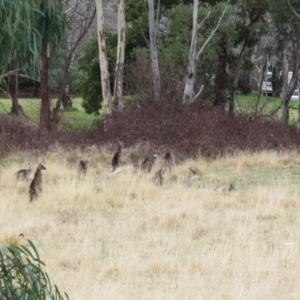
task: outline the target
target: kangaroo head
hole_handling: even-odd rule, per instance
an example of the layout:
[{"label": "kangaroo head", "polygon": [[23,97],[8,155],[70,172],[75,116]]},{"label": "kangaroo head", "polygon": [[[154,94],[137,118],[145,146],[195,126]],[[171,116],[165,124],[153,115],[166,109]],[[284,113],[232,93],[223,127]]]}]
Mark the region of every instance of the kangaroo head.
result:
[{"label": "kangaroo head", "polygon": [[38,170],[46,170],[46,167],[44,165],[43,166],[41,162],[38,166]]},{"label": "kangaroo head", "polygon": [[79,162],[80,166],[82,166],[83,167],[87,165],[87,161],[83,160],[80,160]]},{"label": "kangaroo head", "polygon": [[153,157],[158,158],[160,156],[160,152],[158,151],[153,150],[152,155]]},{"label": "kangaroo head", "polygon": [[171,160],[172,156],[172,152],[171,151],[167,151],[166,153],[165,151],[164,159],[167,160]]},{"label": "kangaroo head", "polygon": [[197,173],[196,171],[191,168],[189,168],[190,173],[194,175]]}]

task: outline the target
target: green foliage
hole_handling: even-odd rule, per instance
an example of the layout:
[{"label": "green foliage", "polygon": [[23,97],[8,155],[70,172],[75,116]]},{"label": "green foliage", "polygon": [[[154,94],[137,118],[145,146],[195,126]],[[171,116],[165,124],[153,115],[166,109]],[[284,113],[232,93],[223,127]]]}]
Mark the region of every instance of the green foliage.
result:
[{"label": "green foliage", "polygon": [[102,96],[101,79],[99,61],[98,43],[97,36],[94,36],[89,42],[86,46],[83,53],[78,62],[79,68],[86,76],[82,83],[82,87],[81,91],[83,99],[82,106],[88,114],[93,114],[98,115],[103,100]]},{"label": "green foliage", "polygon": [[18,67],[22,67],[26,63],[31,62],[38,63],[41,52],[41,43],[44,38],[51,45],[56,47],[61,40],[62,34],[65,28],[64,14],[62,10],[62,2],[58,0],[0,0],[0,26],[1,30],[0,39],[0,64],[3,73],[8,67],[9,63],[14,62]]},{"label": "green foliage", "polygon": [[[286,0],[282,0],[274,1],[269,0],[270,11],[272,16],[273,21],[280,39],[283,40],[287,40],[292,39],[300,36],[300,21],[292,12]],[[289,0],[292,6],[300,15],[299,1],[297,0]]]},{"label": "green foliage", "polygon": [[59,45],[62,39],[65,28],[66,30],[65,15],[63,11],[62,1],[58,0],[48,0],[48,2],[43,0],[39,0],[37,4],[37,8],[41,12],[41,16],[38,18],[38,22],[36,26],[37,30],[39,31],[42,38],[44,40],[55,48]]},{"label": "green foliage", "polygon": [[[48,85],[50,89],[54,90],[58,90],[60,86],[65,65],[66,62],[67,50],[64,44],[56,53],[56,55],[51,57],[51,60],[49,74],[49,80]],[[69,74],[67,80],[67,84],[69,87],[71,93],[77,93],[81,92],[81,86],[82,82],[86,79],[84,72],[79,69],[78,63],[75,60],[70,66],[69,70]]]},{"label": "green foliage", "polygon": [[23,61],[28,60],[30,56],[38,53],[38,43],[34,42],[40,38],[40,34],[33,28],[36,21],[37,14],[32,9],[35,5],[34,0],[23,1],[1,0],[0,11],[0,26],[1,30],[0,39],[0,65],[5,67],[9,64],[13,57],[17,56],[19,60]]},{"label": "green foliage", "polygon": [[[81,91],[83,99],[82,107],[85,109],[86,113],[90,114],[99,115],[103,99],[102,96],[101,78],[100,69],[99,57],[98,44],[97,36],[94,36],[89,42],[84,49],[83,53],[78,62],[79,70],[83,72],[85,76],[84,80],[81,83]],[[111,89],[113,88],[114,80],[114,65],[116,58],[117,36],[116,34],[108,33],[107,32],[106,37],[107,55],[109,68]]]},{"label": "green foliage", "polygon": [[[126,21],[129,25],[126,29],[126,45],[125,60],[127,63],[133,60],[134,58],[131,54],[137,49],[149,48],[149,31],[148,8],[148,0],[126,0]],[[154,1],[155,19],[157,19],[157,9],[159,5],[159,13],[158,20],[160,20],[164,17],[172,21],[172,17],[170,17],[170,13],[173,7],[180,5],[183,7],[191,2],[190,0],[161,0],[158,5],[158,1]],[[163,28],[165,26],[158,26],[158,47],[160,44],[160,39],[164,37],[165,33]]]},{"label": "green foliage", "polygon": [[[161,41],[159,45],[159,59],[164,59],[172,62],[176,64],[182,64],[187,65],[190,45],[191,38],[192,22],[192,5],[179,4],[173,7],[170,11],[169,18],[170,16],[170,21],[168,25],[168,35],[162,37]],[[178,24],[182,24],[179,27]]]},{"label": "green foliage", "polygon": [[244,72],[240,77],[238,83],[238,88],[242,94],[246,95],[251,93],[252,91],[250,83],[250,73],[248,72]]},{"label": "green foliage", "polygon": [[69,299],[68,295],[66,293],[62,294],[56,285],[53,284],[47,272],[42,269],[45,265],[41,260],[38,252],[33,242],[27,239],[28,246],[11,242],[0,245],[0,299],[37,299],[41,300],[46,299],[58,300]]},{"label": "green foliage", "polygon": [[77,63],[73,64],[71,64],[69,71],[69,77],[68,75],[67,85],[69,85],[70,91],[72,93],[73,93],[77,94],[81,92],[82,85],[81,87],[82,82],[86,79],[86,76],[83,71],[79,70],[79,67]]}]

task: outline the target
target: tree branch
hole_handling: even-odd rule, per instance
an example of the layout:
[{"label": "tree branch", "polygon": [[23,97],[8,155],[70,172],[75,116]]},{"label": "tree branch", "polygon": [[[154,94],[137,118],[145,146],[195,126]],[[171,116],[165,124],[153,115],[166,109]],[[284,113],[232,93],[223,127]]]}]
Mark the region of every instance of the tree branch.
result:
[{"label": "tree branch", "polygon": [[211,13],[211,11],[209,11],[205,17],[201,22],[202,23],[198,24],[197,31],[198,31],[202,28],[206,21],[209,17]]},{"label": "tree branch", "polygon": [[204,86],[205,85],[201,85],[200,89],[196,95],[194,97],[192,102],[196,100],[198,96],[202,93]]},{"label": "tree branch", "polygon": [[300,20],[300,16],[292,6],[289,0],[287,0],[289,6],[294,15]]},{"label": "tree branch", "polygon": [[[220,24],[224,16],[228,6],[229,2],[230,1],[228,1],[223,11],[221,16],[220,17],[216,26],[213,31],[212,31],[210,35],[206,40],[204,44],[203,44],[196,57],[196,59],[197,61],[200,55],[203,51],[215,33],[219,27]],[[200,26],[202,23],[199,25]]]}]

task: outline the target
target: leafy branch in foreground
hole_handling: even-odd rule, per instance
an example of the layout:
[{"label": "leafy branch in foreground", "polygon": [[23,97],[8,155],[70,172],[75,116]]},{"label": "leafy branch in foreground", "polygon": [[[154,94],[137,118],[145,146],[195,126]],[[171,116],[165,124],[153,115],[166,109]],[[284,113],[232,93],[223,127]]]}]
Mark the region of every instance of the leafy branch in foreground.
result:
[{"label": "leafy branch in foreground", "polygon": [[[52,281],[47,273],[42,269],[45,265],[40,259],[39,254],[33,242],[26,238],[28,245],[24,245],[13,242],[5,242],[0,244],[0,299],[38,299],[40,300],[47,299],[58,300],[69,299],[69,298],[67,293],[61,293],[56,285],[52,283]],[[19,237],[23,237],[22,233]]]}]

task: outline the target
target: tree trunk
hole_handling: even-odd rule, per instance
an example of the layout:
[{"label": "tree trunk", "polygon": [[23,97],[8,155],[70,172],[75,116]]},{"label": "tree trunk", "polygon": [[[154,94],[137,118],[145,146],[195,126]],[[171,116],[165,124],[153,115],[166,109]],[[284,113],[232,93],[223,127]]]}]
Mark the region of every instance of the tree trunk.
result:
[{"label": "tree trunk", "polygon": [[292,95],[297,86],[298,82],[299,62],[300,50],[299,45],[300,39],[293,44],[293,72],[291,80],[289,81],[288,77],[289,67],[288,58],[286,54],[284,54],[283,65],[283,79],[282,100],[282,113],[281,122],[287,125],[289,120],[289,103]]},{"label": "tree trunk", "polygon": [[206,47],[213,36],[216,32],[224,16],[228,6],[228,2],[226,5],[215,27],[211,32],[209,36],[204,43],[196,55],[197,39],[197,35],[199,30],[201,29],[205,22],[209,17],[211,12],[210,11],[199,25],[197,21],[198,17],[198,12],[199,0],[194,0],[193,13],[193,21],[192,38],[190,50],[187,78],[185,85],[183,97],[183,104],[190,104],[199,96],[203,89],[203,84],[198,92],[194,97],[194,87],[195,77],[196,65],[199,58],[201,54]]},{"label": "tree trunk", "polygon": [[95,9],[94,11],[89,21],[90,22],[87,22],[77,38],[76,42],[74,44],[70,49],[68,53],[67,59],[66,59],[60,84],[58,96],[55,107],[52,112],[52,131],[57,131],[58,124],[60,120],[61,114],[59,113],[60,111],[61,105],[62,103],[64,109],[72,108],[72,102],[66,91],[66,84],[69,73],[69,69],[73,59],[75,51],[77,48],[80,42],[87,32],[91,25],[95,15],[96,11]]},{"label": "tree trunk", "polygon": [[49,72],[50,50],[49,45],[46,41],[42,41],[41,68],[40,66],[41,99],[40,122],[40,130],[44,132],[50,133],[51,129],[51,120],[50,101],[48,83]]},{"label": "tree trunk", "polygon": [[297,134],[300,135],[300,68],[298,71],[298,115],[297,130]]},{"label": "tree trunk", "polygon": [[288,91],[288,75],[289,65],[288,60],[286,54],[284,55],[283,66],[283,71],[282,69],[283,75],[283,79],[282,98],[282,114],[281,119],[282,123],[287,124],[288,124],[289,116],[289,103],[290,99],[287,97]]},{"label": "tree trunk", "polygon": [[72,101],[69,95],[68,94],[68,86],[67,86],[61,98],[62,104],[64,109],[71,109],[72,107]]},{"label": "tree trunk", "polygon": [[272,85],[273,97],[280,97],[280,95],[282,91],[282,83],[283,85],[281,73],[282,73],[282,56],[281,59],[277,59],[276,64],[272,71]]},{"label": "tree trunk", "polygon": [[240,53],[237,61],[236,68],[234,73],[234,77],[232,86],[230,90],[229,108],[229,112],[233,113],[234,111],[234,101],[237,88],[238,81],[240,76],[244,60],[245,57],[248,50],[248,45],[252,37],[253,33],[253,31],[251,31],[248,36],[246,36]]},{"label": "tree trunk", "polygon": [[192,103],[194,97],[193,92],[194,94],[195,71],[196,67],[196,48],[197,44],[198,26],[198,10],[199,2],[198,0],[194,0],[193,13],[193,20],[192,37],[189,56],[188,70],[186,76],[186,81],[183,96],[183,104],[188,104]]},{"label": "tree trunk", "polygon": [[156,41],[156,35],[157,23],[155,26],[154,15],[154,7],[153,0],[148,0],[149,16],[149,23],[150,45],[151,56],[152,70],[152,76],[154,92],[154,97],[155,101],[159,101],[160,99],[161,90],[160,81],[160,74],[159,70],[158,59]]},{"label": "tree trunk", "polygon": [[218,61],[218,70],[216,76],[216,88],[214,106],[218,106],[219,107],[223,110],[225,110],[225,108],[227,97],[226,87],[227,79],[227,73],[226,69],[227,59],[227,41],[225,35],[223,35],[221,39],[219,44],[221,51]]},{"label": "tree trunk", "polygon": [[118,38],[117,61],[115,75],[114,95],[115,107],[119,112],[123,111],[123,85],[124,67],[125,45],[125,0],[118,0]]},{"label": "tree trunk", "polygon": [[18,96],[19,86],[18,77],[18,73],[17,69],[16,69],[8,72],[9,91],[10,95],[11,95],[12,105],[10,113],[15,115],[19,116],[21,111],[21,106],[19,105]]},{"label": "tree trunk", "polygon": [[112,110],[112,103],[109,78],[108,64],[107,60],[106,49],[106,45],[104,29],[104,20],[102,0],[95,0],[97,13],[98,38],[99,54],[100,65],[102,90],[104,110],[104,114],[107,115],[111,114]]}]

